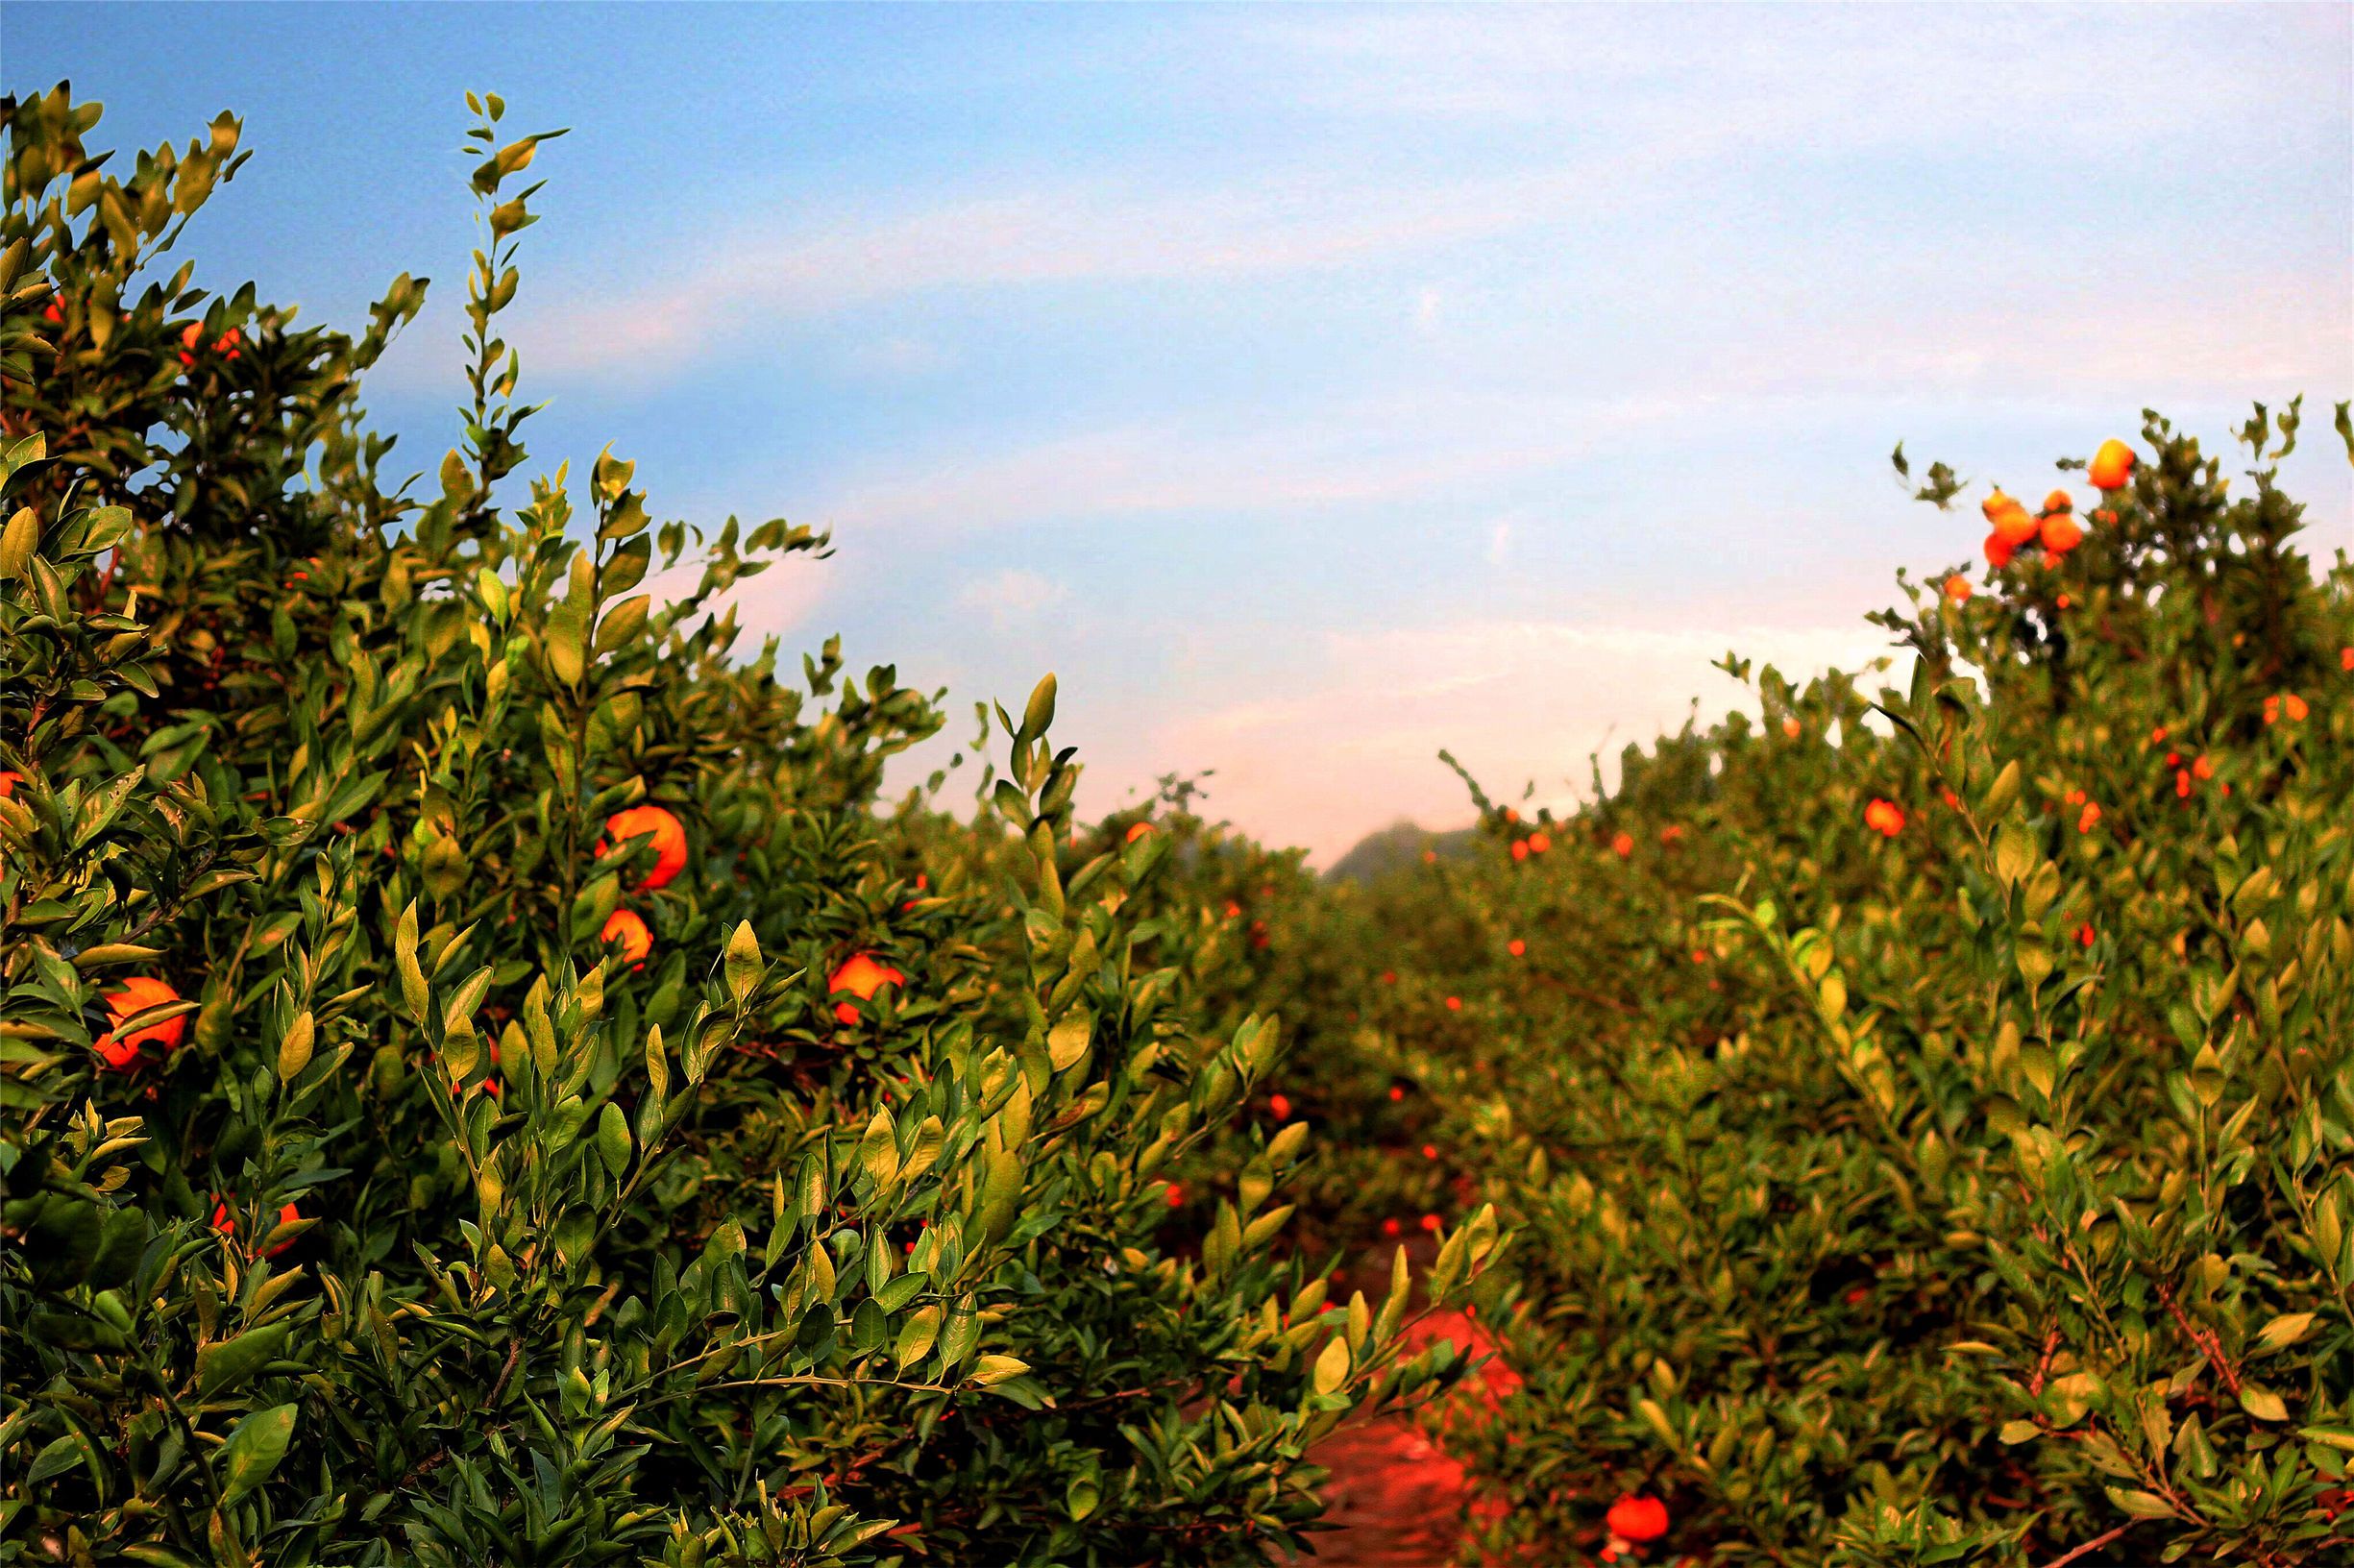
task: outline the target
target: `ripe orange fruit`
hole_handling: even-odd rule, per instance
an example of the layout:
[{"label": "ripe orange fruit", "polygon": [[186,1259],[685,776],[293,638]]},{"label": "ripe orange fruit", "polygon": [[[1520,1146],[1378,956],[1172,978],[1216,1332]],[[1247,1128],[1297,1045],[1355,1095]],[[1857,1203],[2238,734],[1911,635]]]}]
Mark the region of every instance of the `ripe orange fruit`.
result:
[{"label": "ripe orange fruit", "polygon": [[2284,710],[2291,722],[2303,722],[2309,715],[2309,705],[2301,697],[2293,693],[2284,695],[2283,700]]},{"label": "ripe orange fruit", "polygon": [[1998,570],[2008,565],[2014,553],[2014,547],[2005,541],[1999,533],[1990,533],[1984,543],[1984,554],[1991,567]]},{"label": "ripe orange fruit", "polygon": [[600,932],[601,942],[620,943],[625,960],[633,969],[642,966],[652,945],[651,931],[642,917],[629,909],[615,909]]},{"label": "ripe orange fruit", "polygon": [[[879,963],[866,952],[852,954],[829,975],[828,988],[831,992],[848,992],[862,1002],[870,999],[884,984],[903,985],[906,977],[894,968]],[[855,1023],[860,1016],[857,1007],[848,1001],[835,1005],[836,1017],[846,1025]]]},{"label": "ripe orange fruit", "polygon": [[1543,831],[1538,831],[1531,834],[1527,841],[1531,854],[1542,854],[1549,850],[1552,843],[1549,834]]},{"label": "ripe orange fruit", "polygon": [[1287,1095],[1278,1092],[1270,1096],[1269,1106],[1272,1113],[1278,1120],[1288,1120],[1291,1114],[1291,1103]]},{"label": "ripe orange fruit", "polygon": [[180,994],[166,981],[151,976],[135,976],[124,980],[116,990],[103,996],[112,1028],[94,1042],[94,1047],[110,1070],[131,1071],[139,1062],[141,1046],[153,1043],[161,1055],[178,1049],[185,1035],[187,1017],[184,1014],[123,1036],[121,1026],[132,1017],[150,1009],[181,1000]]},{"label": "ripe orange fruit", "polygon": [[1635,844],[1631,834],[1623,831],[1614,836],[1611,845],[1613,851],[1620,859],[1630,858]]},{"label": "ripe orange fruit", "polygon": [[1445,1006],[1450,1012],[1460,1011],[1462,1004],[1459,996],[1451,995],[1445,998]]},{"label": "ripe orange fruit", "polygon": [[2083,923],[2076,934],[2081,946],[2088,948],[2095,944],[2097,938],[2095,927],[2089,923]]},{"label": "ripe orange fruit", "polygon": [[2097,803],[2088,801],[2084,806],[2078,820],[2078,829],[2081,834],[2090,834],[2101,819],[2101,808]]},{"label": "ripe orange fruit", "polygon": [[2097,488],[2106,492],[2122,488],[2128,481],[2136,461],[2133,452],[2123,441],[2113,438],[2104,442],[2097,451],[2088,467],[2088,479]]},{"label": "ripe orange fruit", "polygon": [[182,348],[178,356],[184,367],[193,367],[197,351],[201,344],[202,331],[202,322],[190,322],[184,331],[181,337]]},{"label": "ripe orange fruit", "polygon": [[1434,1213],[1425,1213],[1420,1220],[1420,1226],[1426,1232],[1434,1233],[1440,1228],[1441,1222],[1440,1217]]},{"label": "ripe orange fruit", "polygon": [[2055,556],[2063,556],[2080,544],[2084,536],[2083,530],[2071,512],[2059,511],[2047,514],[2040,524],[2041,540],[2046,551]]},{"label": "ripe orange fruit", "polygon": [[[233,1236],[237,1228],[230,1210],[227,1196],[216,1196],[216,1203],[210,1221],[211,1229],[224,1236]],[[302,1218],[296,1204],[288,1201],[280,1211],[277,1219],[279,1225],[292,1224]],[[267,1256],[274,1258],[283,1255],[293,1247],[295,1241],[291,1238],[268,1249]]]},{"label": "ripe orange fruit", "polygon": [[1383,1220],[1383,1232],[1385,1237],[1394,1237],[1399,1236],[1402,1232],[1402,1222],[1393,1216]]},{"label": "ripe orange fruit", "polygon": [[2192,775],[2202,781],[2212,778],[2215,770],[2210,756],[2203,754],[2195,758],[2192,766]]},{"label": "ripe orange fruit", "polygon": [[1421,1146],[1421,1154],[1427,1161],[1435,1161],[1438,1157],[1438,1150],[1435,1144],[1427,1143]]},{"label": "ripe orange fruit", "polygon": [[1893,838],[1902,830],[1905,821],[1903,812],[1892,802],[1876,797],[1866,806],[1864,820],[1868,829],[1881,833],[1884,837]]},{"label": "ripe orange fruit", "polygon": [[1798,739],[1803,730],[1800,720],[1794,717],[1786,717],[1782,722],[1782,730],[1786,737],[1792,739]]},{"label": "ripe orange fruit", "polygon": [[1948,576],[1943,586],[1944,595],[1949,600],[1957,603],[1965,602],[1972,597],[1973,589],[1969,579],[1961,574],[1957,573]]},{"label": "ripe orange fruit", "polygon": [[1613,1504],[1605,1520],[1611,1533],[1631,1542],[1645,1543],[1663,1537],[1669,1528],[1669,1516],[1663,1502],[1648,1496],[1630,1495]]},{"label": "ripe orange fruit", "polygon": [[1513,939],[1508,944],[1508,950],[1510,955],[1516,958],[1524,955],[1526,948],[1525,942],[1519,939]]},{"label": "ripe orange fruit", "polygon": [[1388,1098],[1394,1102],[1401,1102],[1404,1098],[1407,1090],[1401,1086],[1392,1085],[1388,1091]]},{"label": "ripe orange fruit", "polygon": [[1224,912],[1227,919],[1238,919],[1242,913],[1239,903],[1230,900],[1225,905]]},{"label": "ripe orange fruit", "polygon": [[1511,857],[1516,861],[1524,861],[1529,857],[1530,847],[1527,840],[1516,840],[1510,846]]},{"label": "ripe orange fruit", "polygon": [[1661,845],[1672,845],[1680,841],[1685,836],[1685,828],[1681,823],[1668,825],[1662,828],[1659,837]]},{"label": "ripe orange fruit", "polygon": [[1982,510],[1996,536],[2014,549],[2025,545],[2035,538],[2039,527],[2037,521],[2022,503],[1998,488],[1982,505]]},{"label": "ripe orange fruit", "polygon": [[[671,883],[684,867],[689,853],[684,826],[674,815],[661,806],[642,805],[616,813],[606,824],[610,841],[617,844],[633,838],[650,837],[655,853],[655,868],[638,887],[641,892],[658,889]],[[605,845],[601,842],[598,852],[602,853]]]},{"label": "ripe orange fruit", "polygon": [[1166,1191],[1166,1206],[1172,1209],[1181,1208],[1185,1200],[1185,1189],[1181,1183],[1170,1183]]},{"label": "ripe orange fruit", "polygon": [[2045,516],[2072,510],[2072,500],[2065,489],[2055,489],[2048,493],[2043,504],[2042,511]]}]

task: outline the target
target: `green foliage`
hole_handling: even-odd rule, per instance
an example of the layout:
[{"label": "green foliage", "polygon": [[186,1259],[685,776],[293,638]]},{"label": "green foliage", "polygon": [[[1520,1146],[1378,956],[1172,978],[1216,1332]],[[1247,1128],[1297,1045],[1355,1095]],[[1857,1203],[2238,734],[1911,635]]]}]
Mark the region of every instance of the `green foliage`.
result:
[{"label": "green foliage", "polygon": [[[1671,1528],[1648,1552],[1682,1561],[1855,1564],[2201,1560],[2316,1564],[2354,1556],[2346,1470],[2354,1449],[2354,576],[2343,553],[2319,576],[2294,547],[2302,518],[2270,466],[2295,434],[2295,406],[2249,425],[2249,482],[2227,489],[2218,461],[2151,414],[2130,486],[2105,495],[2073,552],[2023,554],[1971,595],[1932,588],[1876,619],[1919,656],[1908,692],[1756,674],[1758,709],[1627,753],[1619,786],[1569,820],[1518,821],[1479,794],[1484,845],[1469,864],[1405,868],[1322,911],[1293,939],[1363,944],[1362,1029],[1309,1032],[1291,1072],[1326,1082],[1411,1084],[1426,1118],[1381,1133],[1393,1173],[1350,1216],[1361,1227],[1411,1195],[1421,1136],[1514,1235],[1508,1311],[1484,1316],[1525,1383],[1488,1416],[1448,1428],[1489,1498],[1478,1542],[1498,1560],[1556,1560],[1606,1544],[1606,1509],[1628,1493],[1662,1499]],[[1943,507],[1959,483],[1941,468],[1922,498]],[[1893,833],[1867,825],[1874,801],[1902,813]]]},{"label": "green foliage", "polygon": [[[469,271],[467,433],[428,500],[378,479],[392,444],[365,427],[359,378],[424,300],[423,280],[397,279],[357,338],[148,270],[242,159],[234,119],[118,177],[84,143],[99,113],[59,90],[9,102],[0,550],[0,1064],[5,1411],[0,1411],[0,1559],[99,1563],[1232,1563],[1295,1547],[1319,1511],[1307,1448],[1353,1410],[1413,1402],[1460,1375],[1447,1349],[1403,1360],[1404,1259],[1379,1313],[1278,1250],[1306,1129],[1228,1128],[1283,1053],[1274,1020],[1238,1003],[1164,839],[1073,850],[1074,758],[1052,747],[1053,678],[999,723],[1007,761],[978,822],[876,806],[883,761],[940,727],[938,705],[882,668],[846,679],[836,644],[785,680],[774,644],[740,659],[730,591],[826,541],[787,523],[657,526],[624,460],[533,481],[520,507],[502,499],[526,457],[517,355],[497,335],[536,186],[512,187],[549,137],[504,138],[490,96],[469,139],[485,239]],[[1195,1205],[1171,1207],[1166,1178],[1214,1138],[1229,1159]],[[1495,1250],[1492,1215],[1459,1232],[1441,1297]],[[670,814],[683,859],[613,817],[639,805]],[[875,986],[836,982],[862,954]]]}]

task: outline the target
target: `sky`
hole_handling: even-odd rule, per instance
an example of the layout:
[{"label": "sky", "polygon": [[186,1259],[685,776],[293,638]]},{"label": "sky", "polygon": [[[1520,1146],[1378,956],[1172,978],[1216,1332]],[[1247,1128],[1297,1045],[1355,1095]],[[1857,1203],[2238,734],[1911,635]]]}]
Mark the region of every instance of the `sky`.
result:
[{"label": "sky", "polygon": [[353,326],[393,275],[431,276],[428,308],[372,377],[368,405],[426,475],[458,438],[460,305],[471,245],[465,89],[501,92],[512,132],[554,129],[506,336],[522,350],[533,473],[614,447],[664,519],[783,518],[834,530],[833,557],[779,567],[742,592],[746,626],[949,690],[950,727],[895,775],[907,784],[969,739],[974,699],[1019,700],[1052,670],[1091,816],[1147,795],[1159,775],[1207,773],[1205,810],[1323,862],[1401,817],[1447,827],[1472,815],[1445,747],[1494,793],[1568,805],[1585,787],[1588,757],[1739,704],[1743,690],[1709,664],[1733,649],[1800,675],[1886,651],[1863,614],[1900,600],[1895,579],[1974,563],[1982,523],[1911,502],[1891,475],[1890,449],[2025,493],[2154,406],[2220,450],[2251,403],[2308,394],[2308,439],[2283,478],[2312,507],[2314,554],[2354,547],[2354,491],[2327,405],[2354,394],[2354,7],[2310,6],[845,7],[475,5],[80,6],[12,0],[0,13],[0,80],[19,93],[63,80],[108,108],[99,145],[183,143],[225,107],[242,115],[251,160],[184,243],[203,283],[302,305],[306,319]]}]

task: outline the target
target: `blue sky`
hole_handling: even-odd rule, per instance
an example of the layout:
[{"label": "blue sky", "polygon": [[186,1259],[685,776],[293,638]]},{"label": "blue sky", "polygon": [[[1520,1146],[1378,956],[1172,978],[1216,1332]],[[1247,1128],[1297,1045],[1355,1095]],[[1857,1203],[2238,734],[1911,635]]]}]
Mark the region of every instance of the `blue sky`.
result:
[{"label": "blue sky", "polygon": [[912,683],[1014,701],[1048,668],[1062,677],[1062,733],[1091,763],[1082,807],[1107,810],[1162,772],[1215,769],[1208,805],[1260,835],[1331,855],[1400,815],[1443,825],[1469,814],[1434,751],[1450,746],[1491,788],[1568,799],[1586,758],[1739,696],[1707,663],[1731,646],[1800,671],[1871,656],[1897,566],[1937,571],[1973,558],[1981,528],[1905,502],[1885,464],[1892,445],[2023,491],[2156,406],[2221,445],[2252,398],[2323,405],[2287,478],[2313,504],[2317,552],[2354,543],[2354,499],[2325,406],[2354,390],[2354,12],[2316,7],[774,8],[706,6],[61,6],[12,0],[0,19],[0,68],[12,91],[65,79],[109,107],[101,141],[127,148],[187,136],[223,107],[241,113],[254,159],[194,233],[201,282],[240,283],[347,325],[398,271],[435,279],[429,312],[379,370],[370,405],[427,473],[455,437],[457,308],[472,231],[458,145],[468,86],[501,91],[517,131],[558,127],[509,336],[523,348],[534,468],[615,446],[667,517],[781,516],[836,529],[835,558],[771,574],[746,592],[745,620],[801,648],[839,630],[854,665],[893,660]]}]

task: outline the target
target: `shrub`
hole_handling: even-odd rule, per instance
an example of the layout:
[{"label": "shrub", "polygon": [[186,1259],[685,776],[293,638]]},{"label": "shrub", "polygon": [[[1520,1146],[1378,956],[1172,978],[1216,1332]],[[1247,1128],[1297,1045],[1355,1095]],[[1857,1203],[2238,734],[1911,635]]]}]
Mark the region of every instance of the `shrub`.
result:
[{"label": "shrub", "polygon": [[[2295,550],[2302,513],[2274,482],[2300,408],[2250,422],[2251,485],[2228,494],[2219,462],[2152,414],[2136,464],[2104,448],[2101,496],[2063,550],[2020,543],[1973,595],[1905,584],[1910,605],[1874,618],[1918,656],[1909,692],[1754,674],[1762,724],[1739,714],[1628,752],[1618,787],[1568,820],[1513,821],[1476,788],[1484,852],[1460,867],[1409,867],[1370,891],[1371,1032],[1357,1043],[1314,1036],[1295,1075],[1406,1074],[1424,1091],[1445,1165],[1469,1177],[1515,1233],[1511,1310],[1492,1322],[1525,1384],[1491,1416],[1449,1428],[1489,1499],[1475,1547],[1497,1560],[1560,1561],[1574,1549],[1730,1563],[2222,1560],[2316,1563],[2354,1553],[2346,1467],[2354,1449],[2354,577],[2343,553],[2319,576]],[[1613,1507],[1636,1496],[1663,1505],[1665,1531],[1646,1548]],[[1960,487],[1941,466],[1921,493],[1943,507]]]},{"label": "shrub", "polygon": [[[1279,1060],[1277,1026],[1199,982],[1204,938],[1155,902],[1173,863],[1164,837],[1069,851],[1076,760],[1052,747],[1053,677],[997,723],[1006,760],[979,821],[876,809],[883,760],[939,728],[939,706],[882,668],[849,680],[834,643],[787,684],[774,645],[738,659],[730,590],[827,542],[805,527],[657,525],[621,459],[503,498],[525,458],[517,357],[499,336],[545,135],[502,141],[495,97],[470,135],[483,236],[468,276],[466,437],[428,500],[379,479],[393,446],[365,424],[359,379],[424,301],[424,280],[398,278],[356,337],[152,268],[244,157],[233,118],[117,178],[86,143],[100,115],[65,89],[9,101],[0,566],[0,865],[6,1406],[0,1428],[0,1559],[170,1563],[1239,1562],[1296,1546],[1319,1510],[1307,1448],[1353,1409],[1410,1402],[1460,1373],[1445,1348],[1401,1360],[1405,1259],[1379,1311],[1275,1251],[1305,1128],[1220,1133]],[[1172,1213],[1164,1177],[1214,1135],[1234,1154],[1198,1207]],[[1492,1216],[1457,1232],[1433,1286],[1444,1297],[1495,1247]]]}]

